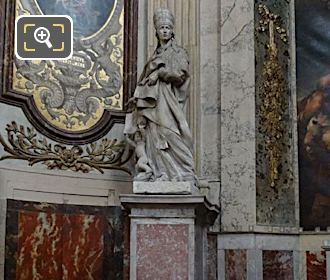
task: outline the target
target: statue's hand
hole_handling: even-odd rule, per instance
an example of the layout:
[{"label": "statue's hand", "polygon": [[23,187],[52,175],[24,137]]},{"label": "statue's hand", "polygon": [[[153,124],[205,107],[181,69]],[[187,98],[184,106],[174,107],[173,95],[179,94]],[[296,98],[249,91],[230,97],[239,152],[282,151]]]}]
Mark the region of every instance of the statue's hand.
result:
[{"label": "statue's hand", "polygon": [[136,148],[136,144],[130,137],[130,135],[126,134],[124,134],[126,143],[135,148]]},{"label": "statue's hand", "polygon": [[158,72],[158,77],[161,79],[166,81],[166,80],[168,76],[168,71],[165,70],[165,67],[163,67],[159,69]]},{"label": "statue's hand", "polygon": [[159,76],[158,77],[158,72],[156,71],[154,72],[153,72],[149,75],[148,80],[148,85],[150,86],[155,85],[157,81]]}]

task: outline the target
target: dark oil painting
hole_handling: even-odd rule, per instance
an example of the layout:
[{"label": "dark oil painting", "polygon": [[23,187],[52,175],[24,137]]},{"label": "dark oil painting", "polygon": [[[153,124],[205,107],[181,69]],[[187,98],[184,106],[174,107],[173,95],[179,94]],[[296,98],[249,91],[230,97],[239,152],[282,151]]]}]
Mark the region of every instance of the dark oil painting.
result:
[{"label": "dark oil painting", "polygon": [[41,10],[44,14],[53,15],[66,15],[71,16],[73,21],[74,31],[74,35],[77,37],[87,37],[98,31],[107,21],[110,16],[115,4],[115,0],[55,0],[51,1],[47,0],[37,0],[39,6]]},{"label": "dark oil painting", "polygon": [[295,4],[296,29],[297,71],[298,118],[299,152],[300,210],[300,216],[301,226],[306,230],[313,230],[317,227],[324,229],[330,226],[330,53],[329,49],[330,43],[330,1],[326,0],[296,0]]}]

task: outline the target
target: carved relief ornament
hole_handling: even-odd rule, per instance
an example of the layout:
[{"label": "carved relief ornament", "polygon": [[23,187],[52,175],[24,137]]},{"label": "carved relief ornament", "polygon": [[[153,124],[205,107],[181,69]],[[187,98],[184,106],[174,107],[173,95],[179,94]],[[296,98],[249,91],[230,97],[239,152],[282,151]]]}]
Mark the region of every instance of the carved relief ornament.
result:
[{"label": "carved relief ornament", "polygon": [[287,43],[287,32],[282,26],[281,18],[277,15],[271,12],[266,5],[259,5],[258,9],[260,20],[256,30],[261,33],[266,33],[268,36],[268,43],[266,46],[266,55],[262,71],[262,83],[260,89],[260,97],[259,114],[260,118],[259,131],[264,135],[265,143],[266,158],[268,164],[271,187],[275,188],[280,177],[279,174],[282,164],[283,156],[286,152],[286,147],[283,143],[287,128],[285,117],[287,110],[286,91],[286,87],[283,70],[279,60],[278,47],[275,38],[277,34],[283,43]]},{"label": "carved relief ornament", "polygon": [[[136,1],[121,0],[79,1],[75,0],[71,1],[60,0],[56,1],[34,0],[1,1],[0,16],[0,31],[1,35],[0,60],[4,64],[3,73],[3,78],[0,83],[1,88],[0,101],[21,107],[29,120],[37,130],[46,136],[58,142],[69,144],[82,144],[89,143],[98,139],[105,135],[115,123],[123,123],[125,115],[125,104],[135,83],[136,38],[133,25],[136,12]],[[73,18],[74,28],[74,50],[72,59],[59,61],[26,61],[17,59],[14,55],[14,23],[17,16],[25,14],[51,14],[64,12]]]}]

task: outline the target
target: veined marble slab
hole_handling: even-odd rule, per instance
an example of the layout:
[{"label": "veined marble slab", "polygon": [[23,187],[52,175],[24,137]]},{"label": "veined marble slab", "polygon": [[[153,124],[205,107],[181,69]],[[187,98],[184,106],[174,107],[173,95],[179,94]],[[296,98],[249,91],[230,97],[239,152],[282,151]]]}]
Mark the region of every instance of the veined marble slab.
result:
[{"label": "veined marble slab", "polygon": [[199,192],[192,182],[175,182],[167,181],[145,182],[140,182],[137,181],[133,182],[133,193],[136,194],[185,194],[189,195],[194,194],[199,194]]}]

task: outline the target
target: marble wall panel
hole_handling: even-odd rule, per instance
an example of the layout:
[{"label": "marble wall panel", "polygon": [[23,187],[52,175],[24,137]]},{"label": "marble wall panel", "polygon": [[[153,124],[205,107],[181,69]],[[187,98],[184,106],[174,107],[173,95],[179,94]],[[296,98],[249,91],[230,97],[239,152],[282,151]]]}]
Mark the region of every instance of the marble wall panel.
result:
[{"label": "marble wall panel", "polygon": [[255,225],[255,160],[255,85],[254,42],[254,0],[222,0],[221,5],[220,27],[221,31],[220,55],[221,67],[221,136],[221,191],[222,225],[223,230],[234,231],[248,230],[251,225]]},{"label": "marble wall panel", "polygon": [[7,200],[6,249],[5,272],[6,279],[60,279],[100,279],[123,279],[123,227],[124,215],[120,207],[107,207],[77,206]]},{"label": "marble wall panel", "polygon": [[293,252],[291,251],[266,250],[264,250],[262,255],[263,265],[263,280],[292,280],[294,279],[293,256]]},{"label": "marble wall panel", "polygon": [[137,280],[171,279],[188,279],[189,275],[188,260],[189,262],[188,241],[189,225],[159,224],[138,224],[136,233],[137,243]]},{"label": "marble wall panel", "polygon": [[306,254],[307,277],[307,280],[325,280],[327,279],[326,274],[326,255],[324,251],[320,252],[315,252],[307,251]]},{"label": "marble wall panel", "polygon": [[207,242],[208,240],[207,253],[207,271],[208,275],[207,279],[210,280],[217,280],[217,272],[218,260],[217,256],[218,252],[217,243],[217,235],[213,234],[215,235],[208,235]]},{"label": "marble wall panel", "polygon": [[[297,224],[295,212],[295,187],[293,179],[293,171],[292,167],[294,148],[296,144],[293,140],[293,130],[292,126],[294,113],[290,88],[290,44],[281,40],[279,33],[274,30],[274,35],[275,45],[277,49],[277,55],[272,61],[269,47],[266,46],[270,44],[271,30],[270,25],[265,25],[265,32],[256,32],[255,41],[256,77],[256,121],[257,135],[256,139],[257,155],[257,164],[256,168],[257,176],[257,224],[262,225],[274,225],[293,226]],[[290,3],[285,0],[276,1],[272,0],[259,0],[255,2],[255,28],[261,27],[260,21],[265,18],[259,13],[259,5],[265,5],[269,12],[279,16],[280,20],[274,23],[274,28],[279,27],[284,29],[290,38],[293,36],[290,31]],[[267,85],[271,80],[275,82],[269,88],[275,88],[274,84],[283,86],[277,89],[280,95],[278,99],[267,91]],[[274,168],[278,173],[278,179],[271,180]],[[275,168],[271,167],[271,154],[275,156]],[[274,143],[271,142],[274,137],[269,135],[278,135]],[[270,96],[272,97],[272,102],[267,99]],[[271,77],[266,76],[271,71]],[[276,115],[269,115],[269,111]],[[267,142],[271,143],[271,147],[267,145]],[[276,104],[280,104],[278,110]],[[276,121],[280,117],[282,121]],[[267,66],[268,72],[265,71]]]},{"label": "marble wall panel", "polygon": [[247,250],[225,250],[225,280],[246,280],[247,278]]},{"label": "marble wall panel", "polygon": [[[299,280],[303,280],[326,279],[326,260],[325,253],[321,249],[323,242],[330,239],[329,234],[302,234],[298,235],[288,234],[236,234],[224,234],[222,233],[218,235],[218,275],[220,280],[227,279],[229,273],[237,268],[243,268],[239,263],[240,259],[246,260],[247,272],[247,279],[282,280],[292,279]],[[230,266],[228,260],[233,260]],[[233,275],[234,279],[241,279]]]},{"label": "marble wall panel", "polygon": [[220,70],[221,66],[220,61],[220,30],[219,26],[220,10],[220,1],[205,0],[200,7],[200,63],[199,67],[200,85],[200,130],[200,143],[195,143],[199,145],[200,155],[200,177],[208,179],[219,179],[220,175],[220,102]]},{"label": "marble wall panel", "polygon": [[57,279],[66,278],[71,279],[78,278],[83,279],[87,274],[93,279],[102,279],[104,238],[103,234],[105,223],[103,217],[91,215],[60,214],[41,212],[36,212],[20,211],[18,221],[19,225],[18,232],[19,232],[17,254],[16,279],[34,279],[40,276],[45,279]]}]

